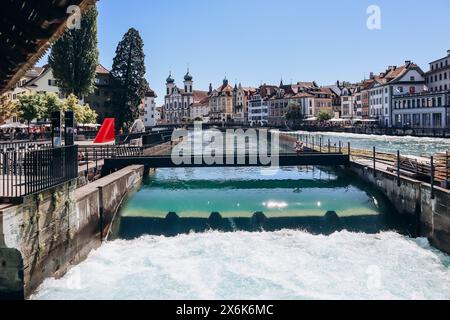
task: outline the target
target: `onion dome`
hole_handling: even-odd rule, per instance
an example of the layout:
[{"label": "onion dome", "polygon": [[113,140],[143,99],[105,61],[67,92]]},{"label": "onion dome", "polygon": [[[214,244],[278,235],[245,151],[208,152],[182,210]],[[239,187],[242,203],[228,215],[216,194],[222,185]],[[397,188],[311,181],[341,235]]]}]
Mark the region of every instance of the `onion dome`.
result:
[{"label": "onion dome", "polygon": [[172,74],[170,72],[170,74],[166,81],[168,84],[171,84],[175,82],[176,81],[172,78]]},{"label": "onion dome", "polygon": [[184,77],[184,80],[187,81],[192,81],[193,79],[193,78],[190,73],[189,71],[189,69]]}]

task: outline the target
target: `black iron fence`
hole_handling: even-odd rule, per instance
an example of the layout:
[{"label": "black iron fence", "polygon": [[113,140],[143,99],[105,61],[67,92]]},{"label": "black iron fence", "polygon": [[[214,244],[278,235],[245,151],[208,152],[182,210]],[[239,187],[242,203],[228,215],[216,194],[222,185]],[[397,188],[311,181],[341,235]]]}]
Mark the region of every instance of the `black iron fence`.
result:
[{"label": "black iron fence", "polygon": [[78,176],[78,146],[67,146],[59,148],[46,148],[34,150],[26,149],[0,152],[0,200],[4,202],[17,200],[26,196],[40,192],[77,178]]},{"label": "black iron fence", "polygon": [[0,143],[0,152],[17,151],[29,151],[47,149],[52,148],[52,143],[48,141],[36,142],[32,142],[27,141],[23,142],[16,142],[12,143],[8,142],[4,143],[4,142]]}]

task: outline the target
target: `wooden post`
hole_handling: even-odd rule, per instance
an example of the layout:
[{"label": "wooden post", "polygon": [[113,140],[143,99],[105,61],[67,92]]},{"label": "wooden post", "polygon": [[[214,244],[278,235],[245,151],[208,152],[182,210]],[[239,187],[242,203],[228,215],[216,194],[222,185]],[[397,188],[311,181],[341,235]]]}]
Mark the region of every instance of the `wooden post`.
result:
[{"label": "wooden post", "polygon": [[350,158],[351,156],[351,144],[352,143],[348,142],[348,154]]},{"label": "wooden post", "polygon": [[373,174],[375,178],[376,176],[376,148],[374,145],[373,150]]},{"label": "wooden post", "polygon": [[401,186],[400,175],[400,152],[398,149],[397,154],[397,184],[399,188]]},{"label": "wooden post", "polygon": [[431,156],[431,199],[434,199],[435,197],[434,191],[435,177],[434,156]]},{"label": "wooden post", "polygon": [[331,153],[331,143],[329,138],[328,141],[328,153]]},{"label": "wooden post", "polygon": [[322,137],[320,137],[320,143],[319,141],[320,147],[319,146],[320,149],[320,153],[322,153]]},{"label": "wooden post", "polygon": [[446,155],[446,187],[448,190],[449,186],[449,153],[447,150]]}]

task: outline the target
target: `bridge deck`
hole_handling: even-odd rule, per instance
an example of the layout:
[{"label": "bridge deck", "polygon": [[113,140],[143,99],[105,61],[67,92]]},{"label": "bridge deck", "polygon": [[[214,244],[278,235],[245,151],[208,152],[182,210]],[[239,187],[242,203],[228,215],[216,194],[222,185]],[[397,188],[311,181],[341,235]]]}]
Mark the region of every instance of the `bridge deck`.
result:
[{"label": "bridge deck", "polygon": [[171,168],[178,167],[182,168],[205,167],[269,167],[273,164],[281,167],[294,166],[323,166],[346,165],[350,163],[350,156],[340,153],[329,153],[325,154],[319,153],[304,153],[300,154],[283,154],[278,156],[278,164],[276,161],[270,163],[252,155],[248,155],[238,159],[236,156],[232,157],[225,155],[218,157],[214,163],[210,164],[201,156],[193,156],[187,157],[183,163],[179,164],[175,163],[170,156],[152,156],[126,157],[109,159],[105,159],[105,169],[113,170],[122,168],[131,165],[144,165],[149,168]]}]

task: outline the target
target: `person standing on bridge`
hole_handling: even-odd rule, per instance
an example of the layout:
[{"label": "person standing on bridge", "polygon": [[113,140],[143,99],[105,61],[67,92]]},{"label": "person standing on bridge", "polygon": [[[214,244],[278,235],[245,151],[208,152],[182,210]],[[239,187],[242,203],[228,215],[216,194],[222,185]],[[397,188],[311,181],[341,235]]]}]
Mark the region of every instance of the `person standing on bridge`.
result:
[{"label": "person standing on bridge", "polygon": [[298,140],[295,143],[295,144],[294,148],[298,156],[299,154],[300,156],[300,153],[304,151],[304,145],[302,141]]}]

